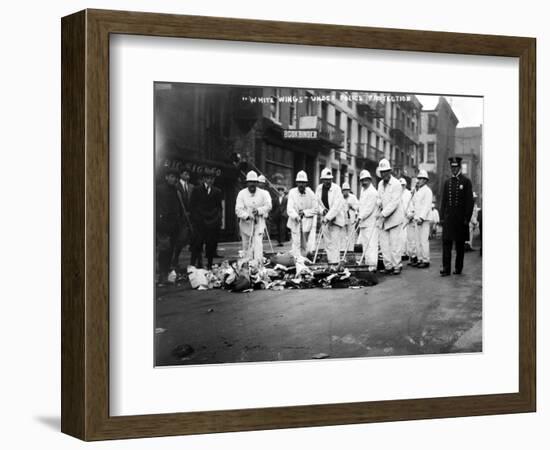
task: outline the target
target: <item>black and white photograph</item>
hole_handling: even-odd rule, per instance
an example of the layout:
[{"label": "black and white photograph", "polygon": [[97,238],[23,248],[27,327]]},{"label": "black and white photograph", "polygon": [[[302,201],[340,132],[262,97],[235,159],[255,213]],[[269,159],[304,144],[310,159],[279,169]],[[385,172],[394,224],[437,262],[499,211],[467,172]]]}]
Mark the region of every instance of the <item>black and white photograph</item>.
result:
[{"label": "black and white photograph", "polygon": [[155,296],[154,300],[155,366],[248,363],[449,354],[482,352],[482,209],[483,97],[459,93],[418,93],[341,90],[326,88],[220,85],[158,81],[154,83],[154,161],[150,169],[155,182],[154,233]]}]

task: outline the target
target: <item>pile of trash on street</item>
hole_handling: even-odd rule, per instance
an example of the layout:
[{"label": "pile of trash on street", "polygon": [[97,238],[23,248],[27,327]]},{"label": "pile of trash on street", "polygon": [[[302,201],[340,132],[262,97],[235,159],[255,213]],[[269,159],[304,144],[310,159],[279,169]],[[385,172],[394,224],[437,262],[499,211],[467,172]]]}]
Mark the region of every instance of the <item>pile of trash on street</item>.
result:
[{"label": "pile of trash on street", "polygon": [[378,284],[375,276],[361,276],[342,263],[338,265],[313,265],[309,259],[302,257],[295,258],[288,253],[278,253],[264,259],[262,265],[253,260],[239,259],[231,262],[227,260],[209,270],[201,269],[190,265],[187,269],[187,276],[192,288],[197,290],[224,289],[234,292],[248,292],[265,289],[278,290],[293,289],[328,288],[357,288]]}]

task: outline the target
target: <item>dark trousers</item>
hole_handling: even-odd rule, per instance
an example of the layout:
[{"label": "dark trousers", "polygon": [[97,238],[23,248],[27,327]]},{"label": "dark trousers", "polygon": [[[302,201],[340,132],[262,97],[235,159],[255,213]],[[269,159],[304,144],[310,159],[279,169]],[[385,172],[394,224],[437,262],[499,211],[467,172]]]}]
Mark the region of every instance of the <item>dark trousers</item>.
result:
[{"label": "dark trousers", "polygon": [[172,266],[177,268],[179,265],[179,258],[181,253],[185,246],[191,242],[191,231],[190,226],[182,225],[177,239],[175,244],[172,263]]},{"label": "dark trousers", "polygon": [[160,281],[164,281],[167,277],[170,271],[174,254],[175,247],[176,247],[179,235],[179,230],[169,233],[163,233],[157,232],[157,236],[158,268],[159,277]]},{"label": "dark trousers", "polygon": [[462,272],[463,268],[465,241],[443,240],[443,270],[447,272],[451,272],[451,261],[453,242],[455,243],[456,258],[455,261],[455,271]]},{"label": "dark trousers", "polygon": [[201,268],[202,264],[202,252],[204,246],[205,255],[207,259],[208,267],[211,267],[216,250],[218,238],[218,228],[208,228],[203,226],[201,227],[195,227],[195,232],[193,238],[191,260],[191,264]]},{"label": "dark trousers", "polygon": [[287,218],[282,217],[277,220],[277,224],[278,242],[282,243],[286,242],[287,238],[287,230],[286,226],[287,222]]}]

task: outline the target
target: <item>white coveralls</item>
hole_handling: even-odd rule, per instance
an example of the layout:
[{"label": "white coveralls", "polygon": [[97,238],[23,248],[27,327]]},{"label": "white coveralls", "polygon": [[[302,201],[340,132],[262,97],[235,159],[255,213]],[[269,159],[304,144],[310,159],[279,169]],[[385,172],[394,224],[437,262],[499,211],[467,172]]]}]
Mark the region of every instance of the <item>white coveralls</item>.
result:
[{"label": "white coveralls", "polygon": [[430,236],[431,237],[435,237],[437,233],[437,227],[440,221],[440,218],[438,210],[434,207],[432,207],[429,219],[431,224],[430,229],[431,227]]},{"label": "white coveralls", "polygon": [[473,241],[473,234],[475,230],[475,229],[478,225],[478,216],[479,208],[476,202],[474,205],[472,215],[469,224],[469,239],[466,243],[470,245],[470,247],[472,247]]},{"label": "white coveralls", "polygon": [[[426,184],[418,189],[413,199],[414,205],[414,220],[415,224],[419,219],[423,220],[421,224],[416,224],[417,259],[420,262],[429,262],[430,260],[429,237],[431,225],[430,218],[431,216],[433,195],[431,190]],[[411,227],[412,223],[408,226]]]},{"label": "white coveralls", "polygon": [[359,208],[359,202],[357,198],[354,194],[350,192],[347,198],[344,198],[344,214],[345,224],[342,231],[340,250],[342,251],[346,251],[346,244],[348,244],[348,250],[354,251],[353,250],[356,239],[353,236],[357,216],[357,212]]},{"label": "white coveralls", "polygon": [[401,258],[401,251],[402,247],[401,240],[401,229],[403,225],[404,215],[401,199],[402,187],[399,181],[392,175],[386,185],[382,179],[379,183],[378,188],[378,196],[382,210],[380,214],[381,219],[379,240],[385,266],[386,270],[394,269],[402,267]]},{"label": "white coveralls", "polygon": [[[243,252],[245,257],[257,261],[261,264],[263,257],[263,236],[266,225],[266,220],[272,207],[270,194],[267,191],[257,188],[253,195],[246,187],[240,191],[237,197],[235,209],[237,217],[239,218],[239,227],[241,235]],[[257,209],[258,213],[256,217],[253,216],[253,208]]]},{"label": "white coveralls", "polygon": [[[318,203],[314,192],[307,186],[303,195],[300,193],[298,188],[294,187],[288,192],[287,211],[288,216],[287,227],[291,232],[291,252],[294,257],[303,256],[307,255],[307,245],[310,234],[313,228],[313,224],[317,217],[316,215]],[[303,216],[300,220],[300,212],[303,212]]]},{"label": "white coveralls", "polygon": [[372,184],[367,188],[362,188],[359,201],[359,210],[358,214],[359,226],[359,243],[362,245],[365,263],[371,271],[376,270],[378,262],[378,239],[379,229],[376,224],[378,209],[377,201],[378,195],[377,191]]},{"label": "white coveralls", "polygon": [[[404,218],[401,234],[402,244],[402,254],[412,258],[416,257],[416,228],[412,222],[408,223],[414,216],[414,200],[410,200],[415,196],[412,192],[405,188],[402,193],[401,198],[405,217]],[[408,226],[404,226],[407,222]]]},{"label": "white coveralls", "polygon": [[[340,187],[333,182],[328,192],[328,210],[324,217],[329,220],[325,225],[321,225],[321,232],[324,233],[324,247],[326,251],[329,264],[336,264],[340,262],[340,244],[342,228],[345,224],[343,209],[344,209],[344,201]],[[319,207],[324,207],[322,200],[322,191],[323,183],[317,187],[316,194]]]}]

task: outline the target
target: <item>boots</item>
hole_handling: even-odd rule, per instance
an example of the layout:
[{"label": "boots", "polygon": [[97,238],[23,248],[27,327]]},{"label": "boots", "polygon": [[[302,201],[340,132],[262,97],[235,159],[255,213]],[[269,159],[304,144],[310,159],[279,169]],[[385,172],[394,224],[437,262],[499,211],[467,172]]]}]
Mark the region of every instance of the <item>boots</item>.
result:
[{"label": "boots", "polygon": [[200,253],[193,252],[191,256],[191,265],[197,267],[197,268],[201,268],[203,267],[202,256]]},{"label": "boots", "polygon": [[412,257],[408,264],[410,266],[416,267],[418,264],[419,263],[417,257],[415,256],[416,257]]}]

